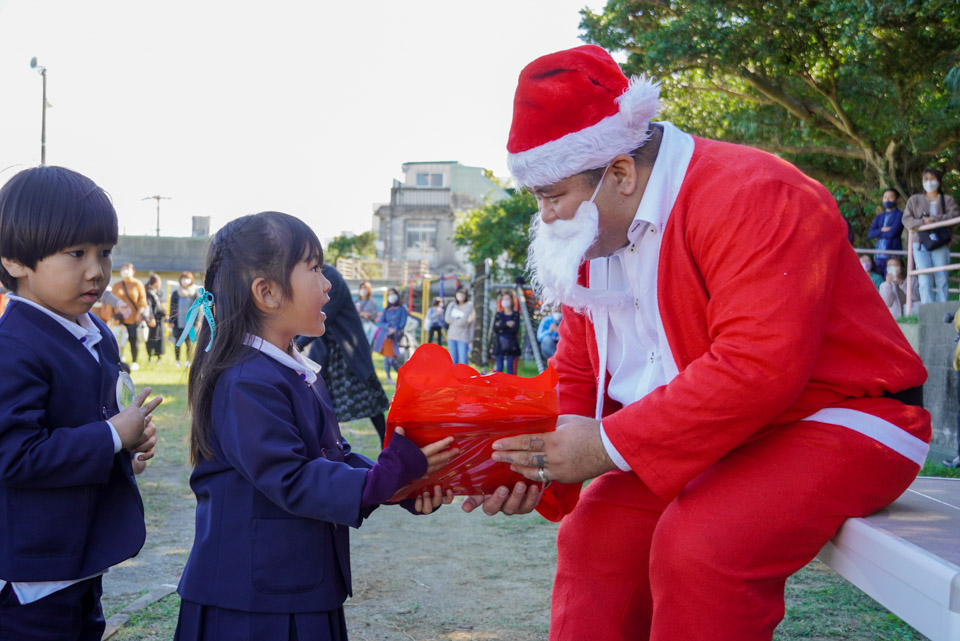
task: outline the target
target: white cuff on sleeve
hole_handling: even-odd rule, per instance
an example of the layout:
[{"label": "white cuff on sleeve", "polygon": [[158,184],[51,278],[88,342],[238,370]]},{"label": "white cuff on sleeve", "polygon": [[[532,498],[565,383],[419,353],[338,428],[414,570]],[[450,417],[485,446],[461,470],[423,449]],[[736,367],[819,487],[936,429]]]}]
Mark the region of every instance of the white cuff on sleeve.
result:
[{"label": "white cuff on sleeve", "polygon": [[601,439],[604,447],[608,455],[618,468],[623,471],[632,471],[631,467],[617,450],[609,439],[601,422],[600,431]]},{"label": "white cuff on sleeve", "polygon": [[108,419],[107,424],[110,428],[114,446],[114,453],[118,453],[122,448],[122,443],[119,435],[116,429]]}]

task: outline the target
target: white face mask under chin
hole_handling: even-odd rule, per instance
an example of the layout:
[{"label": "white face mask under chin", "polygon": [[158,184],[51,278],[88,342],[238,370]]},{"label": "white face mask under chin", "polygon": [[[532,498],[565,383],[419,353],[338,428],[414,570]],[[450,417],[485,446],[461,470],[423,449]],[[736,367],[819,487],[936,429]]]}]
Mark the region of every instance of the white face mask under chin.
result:
[{"label": "white face mask under chin", "polygon": [[531,229],[531,242],[528,255],[528,268],[531,273],[532,284],[545,303],[553,305],[563,303],[577,310],[596,311],[623,305],[628,298],[623,293],[584,287],[577,283],[578,269],[587,251],[597,239],[599,231],[599,211],[594,201],[606,175],[606,168],[590,199],[581,203],[571,220],[557,220],[549,224],[544,224],[538,212],[533,219]]}]

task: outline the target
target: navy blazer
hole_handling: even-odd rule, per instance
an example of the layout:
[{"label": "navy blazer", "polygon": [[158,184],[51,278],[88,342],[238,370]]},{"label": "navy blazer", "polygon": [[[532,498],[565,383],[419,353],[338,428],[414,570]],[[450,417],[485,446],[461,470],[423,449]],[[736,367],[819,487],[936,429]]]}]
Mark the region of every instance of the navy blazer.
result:
[{"label": "navy blazer", "polygon": [[197,497],[195,540],[178,589],[183,598],[205,605],[254,612],[318,612],[339,608],[351,592],[348,525],[357,526],[373,509],[360,509],[361,494],[372,461],[352,452],[343,439],[322,378],[309,387],[296,372],[250,347],[240,361],[219,376],[213,395],[212,412],[214,460],[199,460],[189,481]]},{"label": "navy blazer", "polygon": [[96,345],[100,358],[99,365],[79,340],[55,320],[27,304],[11,300],[0,320],[0,531],[0,579],[17,582],[73,580],[96,574],[138,553],[145,540],[143,508],[127,451],[116,453],[107,420],[118,412],[116,397],[119,356],[116,341],[107,326],[91,315],[104,338]]}]

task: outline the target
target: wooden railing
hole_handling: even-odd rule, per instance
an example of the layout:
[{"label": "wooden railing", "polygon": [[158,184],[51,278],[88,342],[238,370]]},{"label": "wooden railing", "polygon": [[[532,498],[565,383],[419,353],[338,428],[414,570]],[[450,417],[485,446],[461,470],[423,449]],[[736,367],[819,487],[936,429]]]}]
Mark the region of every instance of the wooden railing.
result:
[{"label": "wooden railing", "polygon": [[[951,227],[960,223],[960,217],[957,217],[923,225],[909,231],[908,236],[906,296],[905,314],[910,315],[913,307],[912,292],[912,278],[922,274],[934,274],[940,272],[952,271],[960,269],[960,262],[920,269],[914,269],[913,248],[915,242],[919,242],[917,232],[947,227]],[[951,260],[960,257],[960,254],[950,253]],[[892,254],[896,252],[886,251],[882,253]],[[955,293],[960,290],[949,290]]]}]

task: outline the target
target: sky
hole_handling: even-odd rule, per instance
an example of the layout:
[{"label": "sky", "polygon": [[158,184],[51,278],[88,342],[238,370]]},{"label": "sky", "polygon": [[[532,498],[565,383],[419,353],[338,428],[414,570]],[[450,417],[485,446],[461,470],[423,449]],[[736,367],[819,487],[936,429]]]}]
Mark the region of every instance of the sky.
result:
[{"label": "sky", "polygon": [[543,54],[583,44],[579,37],[580,8],[601,9],[604,0],[368,0],[364,2],[292,1],[0,0],[0,183],[40,161],[42,78],[30,65],[31,57],[47,68],[47,165],[63,165],[89,176],[113,196],[123,234],[156,234],[156,200],[143,198],[162,194],[160,227],[162,235],[190,235],[192,215],[211,216],[211,232],[237,216],[272,208],[303,218],[324,241],[345,231],[360,233],[371,228],[374,203],[387,203],[392,180],[402,178],[401,164],[408,161],[455,160],[507,177],[505,149],[517,76],[524,65]]}]

